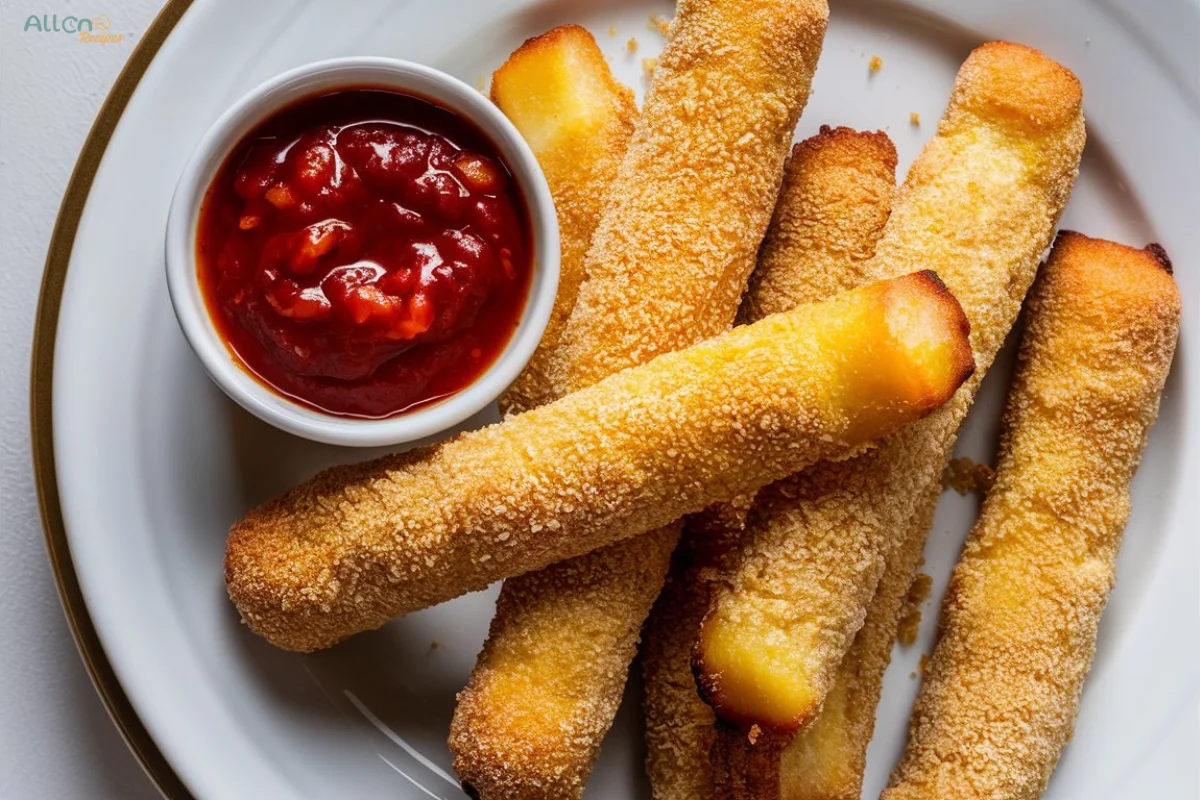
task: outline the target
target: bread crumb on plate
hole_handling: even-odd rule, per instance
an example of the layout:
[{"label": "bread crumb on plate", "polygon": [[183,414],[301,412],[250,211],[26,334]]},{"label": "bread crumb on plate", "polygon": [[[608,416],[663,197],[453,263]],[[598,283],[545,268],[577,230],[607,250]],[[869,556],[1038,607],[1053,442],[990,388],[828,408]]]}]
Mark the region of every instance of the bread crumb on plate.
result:
[{"label": "bread crumb on plate", "polygon": [[981,495],[986,495],[994,480],[994,471],[989,465],[976,463],[971,458],[953,458],[947,465],[943,478],[943,486],[952,489],[962,496],[974,491]]}]

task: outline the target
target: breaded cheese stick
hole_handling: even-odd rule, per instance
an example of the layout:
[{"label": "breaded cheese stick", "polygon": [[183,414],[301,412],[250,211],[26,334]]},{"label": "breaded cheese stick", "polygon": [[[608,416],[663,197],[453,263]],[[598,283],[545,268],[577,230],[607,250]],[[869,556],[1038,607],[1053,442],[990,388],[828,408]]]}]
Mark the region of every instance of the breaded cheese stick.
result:
[{"label": "breaded cheese stick", "polygon": [[[586,276],[548,372],[560,390],[577,390],[619,370],[718,334],[730,326],[774,204],[786,154],[819,57],[828,10],[824,0],[681,0],[626,156],[608,193],[584,270]],[[596,553],[505,584],[492,630],[468,686],[460,695],[450,741],[458,773],[482,798],[578,797],[617,709],[642,624],[661,586],[680,527],[674,524],[609,551]]]},{"label": "breaded cheese stick", "polygon": [[876,708],[908,595],[922,558],[923,548],[941,492],[941,484],[930,483],[898,545],[890,553],[876,592],[868,608],[865,621],[839,666],[819,715],[789,741],[786,736],[747,736],[733,728],[723,726],[713,740],[710,757],[715,778],[713,791],[707,796],[715,800],[858,800],[861,796],[867,749],[874,730]]},{"label": "breaded cheese stick", "polygon": [[874,731],[875,717],[883,682],[912,584],[920,567],[924,546],[942,490],[938,481],[928,487],[898,545],[891,551],[863,624],[839,666],[819,715],[782,749],[779,758],[779,800],[857,800],[861,799],[867,749]]},{"label": "breaded cheese stick", "polygon": [[629,141],[637,111],[631,91],[613,78],[610,68],[590,32],[578,25],[565,25],[524,42],[492,76],[491,99],[517,127],[533,151],[549,184],[558,218],[561,241],[560,279],[554,308],[538,347],[520,376],[499,399],[502,414],[514,414],[550,402],[565,393],[555,390],[546,369],[574,305],[584,273],[584,259],[598,221],[601,199],[615,175]]},{"label": "breaded cheese stick", "polygon": [[942,610],[940,634],[913,712],[909,744],[883,796],[887,800],[952,797],[963,800],[1031,800],[1040,797],[1072,732],[1084,681],[1095,651],[1098,624],[1115,579],[1115,560],[1131,505],[1130,484],[1154,421],[1177,341],[1181,299],[1164,252],[1156,246],[1139,250],[1070,233],[1061,236],[1031,295],[1028,318],[1005,415],[995,482],[951,580]]},{"label": "breaded cheese stick", "polygon": [[923,272],[847,292],[821,304],[810,304],[629,369],[556,402],[431,447],[327,471],[251,512],[231,529],[225,561],[228,591],[250,627],[282,648],[305,651],[332,645],[348,635],[380,626],[388,619],[656,528],[886,433],[922,416],[946,401],[973,370],[965,319],[958,304],[933,273]]},{"label": "breaded cheese stick", "polygon": [[935,266],[961,301],[971,323],[972,348],[979,371],[945,408],[854,459],[823,464],[760,491],[733,569],[718,585],[701,630],[694,662],[702,690],[722,719],[747,731],[792,732],[816,717],[841,661],[863,621],[889,552],[908,525],[928,483],[938,480],[974,393],[1014,320],[1075,179],[1085,137],[1078,80],[1068,70],[1032,49],[1008,43],[990,43],[975,50],[961,68],[945,116],[909,172],[867,272],[876,277],[909,270],[916,263]]},{"label": "breaded cheese stick", "polygon": [[[887,134],[823,128],[820,134],[795,145],[787,163],[777,204],[739,313],[739,321],[749,322],[833,295],[862,282],[862,266],[872,255],[889,213],[895,189],[896,152]],[[689,658],[708,599],[707,579],[721,571],[721,557],[731,549],[743,527],[746,508],[722,506],[688,518],[685,536],[674,554],[671,572],[647,624],[642,643],[647,764],[654,800],[691,800],[710,797],[715,785],[708,754],[716,738],[715,715],[697,694]]]}]

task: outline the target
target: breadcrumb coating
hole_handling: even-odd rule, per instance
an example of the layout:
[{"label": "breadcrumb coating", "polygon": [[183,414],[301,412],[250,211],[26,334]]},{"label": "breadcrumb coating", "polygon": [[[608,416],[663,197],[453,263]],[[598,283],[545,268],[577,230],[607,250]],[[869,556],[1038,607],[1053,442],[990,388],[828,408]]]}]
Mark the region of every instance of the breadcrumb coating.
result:
[{"label": "breadcrumb coating", "polygon": [[359,464],[332,468],[280,497],[259,506],[231,528],[226,555],[226,582],[231,596],[249,627],[284,649],[305,651],[321,648],[398,616],[654,529],[716,502],[726,502],[816,461],[894,430],[944,403],[973,370],[963,311],[933,273],[926,272],[872,285],[778,315],[624,371],[554,403],[436,445]]},{"label": "breadcrumb coating", "polygon": [[[640,549],[617,544],[588,554],[588,570],[572,569],[578,558],[524,575],[519,591],[502,590],[486,645],[466,688],[460,693],[449,737],[458,775],[479,798],[525,798],[576,797],[581,793],[603,738],[617,712],[628,669],[637,649],[638,629],[627,624],[630,599],[662,584],[662,568],[640,557]],[[668,550],[679,535],[680,523],[672,523],[636,540],[662,539],[654,546]]]},{"label": "breadcrumb coating", "polygon": [[567,24],[524,42],[493,75],[491,97],[530,145],[547,180],[558,217],[561,242],[560,280],[554,307],[542,339],[523,372],[499,399],[502,414],[515,414],[557,399],[558,394],[545,369],[558,340],[575,303],[584,274],[584,258],[594,233],[604,192],[612,181],[630,139],[637,114],[632,91],[615,80],[593,36],[583,27]]},{"label": "breadcrumb coating", "polygon": [[711,708],[698,697],[690,664],[690,654],[708,600],[707,583],[719,569],[722,555],[731,551],[741,531],[748,506],[728,503],[687,518],[684,536],[673,554],[670,572],[646,624],[641,650],[644,681],[643,707],[645,727],[646,767],[654,800],[688,800],[711,797],[716,785],[708,757],[717,737],[716,718]]},{"label": "breadcrumb coating", "polygon": [[1061,236],[1031,295],[1027,324],[1004,418],[996,480],[951,579],[942,611],[940,634],[914,709],[908,746],[883,796],[887,800],[952,797],[964,800],[1033,800],[1042,794],[1073,729],[1083,683],[1094,656],[1098,624],[1115,579],[1115,560],[1130,507],[1130,482],[1140,460],[1176,347],[1181,305],[1179,291],[1156,250],[1139,250],[1070,233]]},{"label": "breadcrumb coating", "polygon": [[[658,68],[628,151],[603,204],[599,225],[584,265],[585,280],[547,372],[555,396],[588,385],[616,371],[694,343],[728,329],[769,218],[796,121],[805,102],[821,46],[827,13],[824,0],[683,0],[661,58],[643,60]],[[580,795],[618,705],[641,627],[660,589],[680,527],[673,525],[604,552],[553,565],[547,575],[506,581],[501,607],[472,679],[460,696],[451,742],[457,771],[482,798],[566,798]],[[536,669],[555,692],[536,689],[519,696],[523,708],[519,741],[504,716],[514,704],[511,676]],[[573,636],[576,620],[592,633],[582,645]],[[618,574],[612,561],[638,566]],[[557,586],[578,587],[569,594],[553,590]],[[521,649],[500,638],[520,640]]]},{"label": "breadcrumb coating", "polygon": [[[895,188],[896,152],[886,134],[824,128],[816,136],[795,145],[784,171],[784,178],[773,216],[737,318],[746,324],[808,302],[819,301],[863,282],[862,264],[869,260],[888,216]],[[721,556],[731,551],[742,529],[751,497],[741,507],[721,506],[688,519],[685,536],[673,559],[671,573],[648,621],[643,643],[647,768],[655,800],[691,800],[711,797],[715,783],[708,757],[717,735],[713,710],[698,697],[689,658],[708,599],[707,581],[721,572]]]},{"label": "breadcrumb coating", "polygon": [[1069,71],[1027,46],[993,42],[975,50],[960,69],[945,117],[909,172],[867,272],[873,279],[911,270],[914,264],[930,265],[943,275],[971,322],[971,340],[978,371],[945,407],[852,460],[823,464],[760,491],[734,568],[716,589],[702,628],[694,660],[701,687],[721,718],[746,730],[756,724],[769,731],[791,732],[814,719],[861,624],[889,554],[908,527],[928,483],[939,480],[960,425],[983,376],[1012,325],[1073,184],[1085,140],[1080,83]]}]

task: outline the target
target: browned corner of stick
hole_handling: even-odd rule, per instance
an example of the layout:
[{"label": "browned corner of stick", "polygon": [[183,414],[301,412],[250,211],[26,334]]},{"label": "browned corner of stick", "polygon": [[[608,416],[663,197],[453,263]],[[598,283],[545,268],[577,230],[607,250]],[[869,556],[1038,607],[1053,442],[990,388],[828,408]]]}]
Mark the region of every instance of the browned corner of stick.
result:
[{"label": "browned corner of stick", "polygon": [[914,274],[914,278],[925,284],[931,291],[934,297],[944,302],[951,310],[960,333],[965,337],[969,336],[970,330],[970,323],[957,298],[934,270],[923,270]]},{"label": "browned corner of stick", "polygon": [[1145,250],[1152,255],[1168,275],[1174,276],[1173,264],[1169,256],[1164,247],[1154,241],[1146,245]]},{"label": "browned corner of stick", "polygon": [[595,44],[594,36],[585,28],[576,24],[566,24],[558,26],[525,40],[522,45],[514,50],[500,67],[493,71],[492,78],[492,86],[489,96],[493,103],[497,102],[496,91],[496,76],[503,71],[515,58],[530,52],[553,48],[562,39],[572,37],[583,37]]},{"label": "browned corner of stick", "polygon": [[930,286],[936,295],[943,297],[948,297],[954,299],[953,295],[935,270],[928,269],[915,273],[915,277],[921,280]]},{"label": "browned corner of stick", "polygon": [[851,149],[846,152],[856,153],[863,157],[870,155],[879,154],[885,165],[893,171],[897,168],[898,156],[894,143],[888,134],[881,130],[871,131],[862,131],[846,126],[831,127],[830,125],[821,125],[817,134],[793,145],[792,154],[794,158],[803,152],[838,143],[844,144]]},{"label": "browned corner of stick", "polygon": [[961,385],[975,373],[976,365],[969,338],[971,329],[970,322],[958,300],[934,270],[924,270],[914,274],[912,278],[924,284],[941,304],[947,316],[946,321],[956,334],[955,359],[958,369],[951,383],[952,388],[941,400],[938,405],[948,400]]}]

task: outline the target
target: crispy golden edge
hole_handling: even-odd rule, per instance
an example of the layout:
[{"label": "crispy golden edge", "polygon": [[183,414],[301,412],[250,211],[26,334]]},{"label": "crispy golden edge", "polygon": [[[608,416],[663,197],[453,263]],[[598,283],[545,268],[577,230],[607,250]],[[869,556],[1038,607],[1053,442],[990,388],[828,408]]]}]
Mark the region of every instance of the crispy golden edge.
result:
[{"label": "crispy golden edge", "polygon": [[794,145],[784,173],[784,180],[771,222],[739,311],[739,322],[749,322],[811,302],[818,301],[867,282],[865,269],[889,215],[895,191],[896,151],[891,141],[884,132],[865,133],[848,128],[823,126],[819,134]]},{"label": "crispy golden edge", "polygon": [[[1081,88],[1071,72],[1033,50],[1019,45],[992,43],[974,51],[960,71],[945,118],[909,172],[868,272],[873,278],[910,270],[916,263],[935,268],[961,302],[971,322],[971,342],[978,370],[946,407],[848,462],[823,464],[760,492],[736,567],[718,589],[705,620],[695,658],[700,687],[723,719],[748,730],[753,724],[784,733],[813,720],[862,621],[898,531],[905,530],[927,483],[937,479],[976,389],[1011,326],[1074,181],[1084,141]],[[741,653],[762,663],[787,676],[788,697],[775,697],[770,709],[752,707],[723,689],[724,676],[705,644],[717,629],[739,638]],[[787,642],[768,651],[765,641]]]},{"label": "crispy golden edge", "polygon": [[[822,43],[828,11],[825,0],[681,0],[630,146],[602,205],[601,219],[583,266],[585,277],[557,348],[547,357],[546,378],[562,390],[579,389],[616,371],[717,334],[730,325],[773,206],[796,121],[806,101]],[[509,580],[504,586],[505,606],[529,621],[497,621],[493,626],[529,638],[531,659],[574,648],[569,633],[547,623],[562,618],[588,618],[610,643],[579,650],[580,660],[562,667],[571,671],[571,701],[565,716],[547,693],[524,697],[531,716],[542,708],[544,729],[528,724],[525,734],[543,744],[558,736],[558,753],[539,743],[539,755],[520,763],[513,752],[526,744],[506,744],[504,723],[490,724],[507,710],[488,695],[504,675],[492,665],[493,652],[508,648],[491,634],[470,684],[460,697],[461,724],[453,735],[457,769],[482,797],[574,797],[581,792],[620,698],[639,631],[662,584],[679,529],[675,526],[615,547],[620,552],[591,555],[553,566],[553,577]],[[607,559],[639,564],[637,574],[612,575]],[[589,588],[565,596],[543,588],[563,584]],[[605,601],[623,594],[624,608]]]},{"label": "crispy golden edge", "polygon": [[[613,78],[610,68],[590,32],[577,25],[560,26],[523,43],[492,76],[492,100],[510,117],[514,116],[505,100],[510,83],[513,91],[538,92],[540,87],[513,82],[521,80],[515,69],[568,50],[573,54],[577,77],[592,93],[591,125],[584,129],[574,128],[560,136],[536,137],[533,149],[550,188],[558,218],[561,243],[560,279],[554,306],[540,344],[519,377],[498,400],[502,414],[513,414],[551,402],[564,394],[547,375],[547,368],[574,305],[584,274],[584,259],[596,226],[604,193],[615,175],[632,133],[637,113],[632,91]],[[513,120],[524,135],[521,118]]]},{"label": "crispy golden edge", "polygon": [[[862,282],[862,263],[870,258],[888,216],[895,187],[896,152],[886,134],[823,128],[820,134],[795,145],[785,167],[783,186],[738,318],[744,323],[833,295]],[[731,551],[744,524],[746,507],[723,506],[689,518],[684,539],[677,548],[669,577],[647,623],[642,649],[645,695],[647,766],[654,800],[691,800],[710,797],[716,785],[708,757],[716,738],[715,715],[697,694],[689,657],[708,599],[707,580],[720,573],[722,556]]]},{"label": "crispy golden edge", "polygon": [[952,577],[942,610],[939,637],[914,709],[908,746],[883,797],[889,800],[936,797],[1033,799],[1040,797],[1072,732],[1082,687],[1094,654],[1098,624],[1115,578],[1115,560],[1130,507],[1129,486],[1152,426],[1177,342],[1181,300],[1160,249],[1139,250],[1074,234],[1062,235],[1031,294],[1027,323],[1005,415],[996,480]]}]

